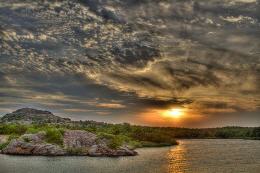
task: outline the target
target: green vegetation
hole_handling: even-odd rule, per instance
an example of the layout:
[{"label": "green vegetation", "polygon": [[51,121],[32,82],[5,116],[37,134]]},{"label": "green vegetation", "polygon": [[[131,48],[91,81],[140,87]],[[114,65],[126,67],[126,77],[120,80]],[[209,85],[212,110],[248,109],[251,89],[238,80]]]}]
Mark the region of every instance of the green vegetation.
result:
[{"label": "green vegetation", "polygon": [[4,149],[9,143],[10,142],[7,142],[0,144],[0,150]]},{"label": "green vegetation", "polygon": [[[110,147],[113,148],[117,148],[123,144],[127,145],[132,148],[145,147],[156,147],[163,146],[176,145],[177,143],[175,139],[179,139],[183,138],[187,139],[202,138],[221,138],[225,139],[229,138],[250,139],[260,139],[260,127],[252,128],[254,127],[229,127],[219,128],[197,129],[180,128],[166,127],[157,127],[135,126],[126,123],[122,124],[115,124],[99,123],[91,121],[87,121],[83,122],[76,122],[60,124],[31,124],[27,125],[15,124],[0,124],[0,134],[9,135],[9,141],[14,138],[16,138],[26,133],[36,133],[40,131],[46,131],[46,142],[55,144],[63,146],[63,134],[66,129],[77,130],[85,130],[97,134],[100,139],[107,140]],[[80,151],[70,151],[73,153],[76,153]],[[0,148],[4,146],[5,144],[1,144]]]},{"label": "green vegetation", "polygon": [[7,141],[3,143],[0,143],[0,150],[1,150],[7,146],[10,142],[10,141],[19,137],[19,136],[15,134],[11,134],[10,136],[9,134]]},{"label": "green vegetation", "polygon": [[258,139],[259,141],[260,137],[260,127],[256,127],[258,128],[254,128],[254,130],[252,132],[251,136],[255,138],[253,139]]},{"label": "green vegetation", "polygon": [[27,126],[26,125],[12,124],[3,124],[1,125],[0,123],[0,134],[6,134],[8,135],[13,134],[20,135],[24,134],[27,130]]},{"label": "green vegetation", "polygon": [[47,128],[46,133],[46,142],[59,145],[62,146],[63,144],[63,135],[59,129],[53,128]]},{"label": "green vegetation", "polygon": [[66,149],[69,154],[72,155],[81,155],[79,154],[84,153],[83,149],[84,150],[83,148],[68,148]]},{"label": "green vegetation", "polygon": [[[0,134],[10,135],[8,141],[10,141],[13,139],[17,138],[22,135],[26,133],[30,133],[33,134],[42,131],[46,132],[46,142],[63,146],[63,139],[64,129],[60,128],[57,128],[54,126],[46,124],[42,125],[32,124],[34,125],[29,125],[11,124],[0,124]],[[27,138],[26,138],[23,140],[29,142]]]},{"label": "green vegetation", "polygon": [[16,139],[20,136],[16,134],[12,134],[8,137],[8,141],[10,141],[14,139]]},{"label": "green vegetation", "polygon": [[127,136],[121,134],[117,134],[117,135],[101,132],[102,133],[98,133],[98,137],[101,139],[105,139],[109,141],[108,144],[110,148],[116,149],[124,144],[126,144],[130,146],[132,148],[137,148],[135,147],[140,146],[140,143]]}]

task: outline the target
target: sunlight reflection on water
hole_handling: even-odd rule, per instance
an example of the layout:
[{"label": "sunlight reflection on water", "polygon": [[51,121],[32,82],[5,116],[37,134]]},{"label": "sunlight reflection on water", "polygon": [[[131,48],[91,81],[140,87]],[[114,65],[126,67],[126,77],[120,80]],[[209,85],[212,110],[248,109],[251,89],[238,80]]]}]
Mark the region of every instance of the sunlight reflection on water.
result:
[{"label": "sunlight reflection on water", "polygon": [[237,173],[260,173],[260,141],[244,140],[213,140],[181,140],[179,145],[173,148],[169,151],[167,155],[168,163],[168,173],[213,173],[211,172],[222,173],[232,172]]},{"label": "sunlight reflection on water", "polygon": [[186,159],[186,155],[185,157],[186,152],[185,145],[184,146],[182,140],[179,145],[174,148],[171,149],[167,156],[168,160],[169,160],[168,173],[182,173],[187,169],[188,165]]}]

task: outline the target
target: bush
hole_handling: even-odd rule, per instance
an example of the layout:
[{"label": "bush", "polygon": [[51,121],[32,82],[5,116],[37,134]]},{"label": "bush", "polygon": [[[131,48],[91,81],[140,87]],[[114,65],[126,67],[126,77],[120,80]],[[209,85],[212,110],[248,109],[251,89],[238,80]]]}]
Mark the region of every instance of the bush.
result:
[{"label": "bush", "polygon": [[30,134],[34,134],[39,132],[41,130],[33,127],[29,127],[26,132],[26,133]]},{"label": "bush", "polygon": [[28,142],[32,141],[28,138],[23,138],[24,141],[28,143]]},{"label": "bush", "polygon": [[10,142],[11,140],[16,139],[19,137],[19,136],[15,134],[12,134],[8,137],[7,142],[3,143],[0,144],[0,150],[4,149]]},{"label": "bush", "polygon": [[119,135],[116,136],[116,135],[105,133],[99,133],[98,136],[100,139],[107,139],[108,141],[108,147],[113,148],[111,149],[116,149],[120,147],[120,145],[121,147],[124,141],[123,138]]},{"label": "bush", "polygon": [[252,133],[252,137],[254,137],[259,138],[260,136],[260,127],[256,127],[256,129],[255,127]]},{"label": "bush", "polygon": [[11,134],[8,138],[8,142],[12,141],[11,140],[19,138],[19,135],[13,134]]},{"label": "bush", "polygon": [[59,132],[61,131],[55,128],[50,128],[46,130],[46,142],[54,144],[61,145],[62,147],[63,143],[63,136],[61,132]]},{"label": "bush", "polygon": [[0,144],[0,150],[4,149],[9,143],[10,142],[7,142]]},{"label": "bush", "polygon": [[112,149],[116,149],[120,147],[121,145],[122,147],[122,141],[118,138],[114,137],[116,138],[113,138],[113,139],[109,141],[108,146]]},{"label": "bush", "polygon": [[3,124],[5,125],[1,125],[0,128],[0,134],[15,134],[20,135],[24,134],[27,130],[27,127],[25,125],[11,124]]},{"label": "bush", "polygon": [[115,136],[116,135],[100,132],[102,133],[98,133],[98,137],[102,139],[108,139],[109,140],[114,138]]},{"label": "bush", "polygon": [[128,146],[131,150],[132,149],[141,148],[142,146],[141,142],[135,141],[129,141]]},{"label": "bush", "polygon": [[64,135],[65,131],[65,129],[61,128],[58,129],[62,136]]}]

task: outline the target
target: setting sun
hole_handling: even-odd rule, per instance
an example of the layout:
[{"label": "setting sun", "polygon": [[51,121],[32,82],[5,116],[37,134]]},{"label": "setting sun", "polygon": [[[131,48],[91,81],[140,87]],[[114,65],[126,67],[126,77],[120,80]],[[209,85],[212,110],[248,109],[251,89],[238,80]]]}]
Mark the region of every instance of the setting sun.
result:
[{"label": "setting sun", "polygon": [[168,117],[175,118],[180,118],[183,114],[183,110],[180,108],[172,108],[172,109],[165,111],[164,115]]}]

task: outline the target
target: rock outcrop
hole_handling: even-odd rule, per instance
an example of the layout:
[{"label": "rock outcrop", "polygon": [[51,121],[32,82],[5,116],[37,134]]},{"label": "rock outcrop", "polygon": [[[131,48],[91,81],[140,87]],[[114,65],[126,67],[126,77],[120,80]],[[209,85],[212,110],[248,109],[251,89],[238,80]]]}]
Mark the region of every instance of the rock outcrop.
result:
[{"label": "rock outcrop", "polygon": [[60,146],[52,144],[45,143],[44,140],[45,134],[43,133],[39,133],[37,134],[27,134],[23,135],[18,139],[14,139],[10,141],[10,142],[2,151],[3,154],[20,155],[37,155],[54,156],[58,156],[65,155],[66,153]]},{"label": "rock outcrop", "polygon": [[98,139],[96,135],[92,133],[86,131],[80,130],[66,130],[64,134],[64,144],[65,148],[75,148],[88,147],[92,147],[90,146],[95,145]]},{"label": "rock outcrop", "polygon": [[2,153],[6,154],[17,155],[36,155],[53,156],[58,156],[65,155],[66,153],[63,149],[56,145],[50,144],[35,144],[18,140],[14,140],[10,142],[10,143],[7,147],[2,150]]},{"label": "rock outcrop", "polygon": [[90,156],[108,156],[112,157],[123,156],[133,156],[137,155],[137,152],[133,150],[131,150],[126,147],[121,147],[117,149],[112,149],[107,146],[108,145],[101,144],[97,144],[99,145],[94,145],[89,149],[88,154]]},{"label": "rock outcrop", "polygon": [[108,140],[98,138],[95,134],[86,131],[80,130],[68,130],[64,132],[63,143],[63,147],[53,144],[46,143],[46,135],[43,131],[36,134],[25,134],[20,137],[16,139],[11,140],[10,142],[2,151],[3,154],[20,155],[36,155],[51,156],[74,155],[98,156],[109,156],[113,157],[120,156],[133,156],[138,154],[135,151],[122,146],[116,149],[110,148],[107,144]]}]

